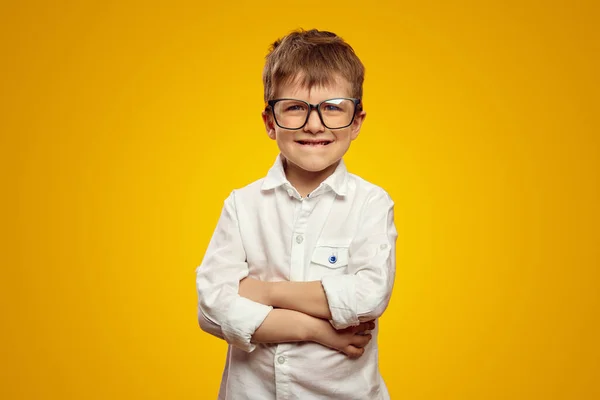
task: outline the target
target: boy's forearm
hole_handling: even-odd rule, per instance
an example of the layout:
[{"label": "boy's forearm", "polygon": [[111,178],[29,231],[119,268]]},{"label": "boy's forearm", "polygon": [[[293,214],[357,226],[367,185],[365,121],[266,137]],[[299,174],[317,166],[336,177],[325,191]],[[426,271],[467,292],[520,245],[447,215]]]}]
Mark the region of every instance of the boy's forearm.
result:
[{"label": "boy's forearm", "polygon": [[271,306],[281,308],[298,311],[322,319],[331,319],[331,314],[325,292],[320,281],[302,282],[296,282],[282,281],[280,282],[269,282],[268,294]]},{"label": "boy's forearm", "polygon": [[327,321],[321,321],[316,318],[298,311],[283,309],[273,309],[267,316],[263,322],[255,332],[252,337],[251,342],[256,343],[284,343],[289,342],[312,341],[317,337],[320,331],[320,324]]},{"label": "boy's forearm", "polygon": [[252,278],[246,278],[240,282],[239,295],[258,303],[279,308],[298,311],[322,319],[331,319],[331,314],[325,292],[320,281],[304,282],[291,282],[287,281],[275,282],[265,282]]}]

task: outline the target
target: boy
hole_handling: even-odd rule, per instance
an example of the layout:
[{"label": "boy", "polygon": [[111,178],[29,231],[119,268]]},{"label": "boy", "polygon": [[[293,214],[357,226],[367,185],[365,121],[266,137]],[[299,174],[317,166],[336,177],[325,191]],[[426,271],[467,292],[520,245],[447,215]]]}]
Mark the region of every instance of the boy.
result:
[{"label": "boy", "polygon": [[378,359],[375,320],[383,313],[390,299],[395,273],[395,244],[397,235],[393,220],[393,202],[384,190],[348,172],[342,158],[359,132],[366,115],[361,102],[364,67],[350,46],[334,33],[312,30],[294,32],[274,43],[267,57],[263,77],[266,106],[262,116],[268,136],[277,142],[280,153],[266,177],[231,193],[225,202],[220,219],[197,274],[199,320],[202,330],[226,340],[230,344],[218,399],[302,399],[389,399],[389,395],[378,369]]}]

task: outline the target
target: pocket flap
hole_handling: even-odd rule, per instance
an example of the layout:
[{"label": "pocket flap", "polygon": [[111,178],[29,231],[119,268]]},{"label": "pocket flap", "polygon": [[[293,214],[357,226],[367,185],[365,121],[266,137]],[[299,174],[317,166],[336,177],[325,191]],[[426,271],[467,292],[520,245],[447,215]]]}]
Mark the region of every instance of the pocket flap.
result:
[{"label": "pocket flap", "polygon": [[349,265],[348,264],[348,248],[346,247],[316,246],[311,259],[311,262],[324,266],[328,268],[335,269]]}]

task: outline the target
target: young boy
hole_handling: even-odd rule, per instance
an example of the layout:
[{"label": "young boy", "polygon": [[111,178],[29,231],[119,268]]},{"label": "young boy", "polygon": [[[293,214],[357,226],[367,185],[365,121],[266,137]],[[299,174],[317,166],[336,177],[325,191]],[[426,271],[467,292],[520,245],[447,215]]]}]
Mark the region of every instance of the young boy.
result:
[{"label": "young boy", "polygon": [[366,115],[361,102],[364,67],[350,46],[334,33],[312,30],[294,32],[274,43],[267,57],[263,75],[266,106],[262,116],[268,136],[277,142],[280,153],[266,177],[232,192],[225,202],[221,216],[202,263],[197,269],[198,315],[201,329],[227,341],[229,349],[218,399],[301,399],[390,399],[378,368],[377,329],[374,322],[385,310],[390,299],[395,273],[395,245],[397,234],[393,219],[393,202],[383,189],[347,172],[342,158],[359,132]]}]

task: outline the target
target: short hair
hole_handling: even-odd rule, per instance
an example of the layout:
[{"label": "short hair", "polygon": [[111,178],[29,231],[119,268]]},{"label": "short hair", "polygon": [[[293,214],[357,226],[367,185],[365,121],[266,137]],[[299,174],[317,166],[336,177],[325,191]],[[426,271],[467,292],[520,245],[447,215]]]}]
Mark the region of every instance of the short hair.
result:
[{"label": "short hair", "polygon": [[351,96],[362,99],[364,75],[365,71],[364,66],[350,45],[334,33],[314,29],[306,31],[301,29],[289,34],[273,43],[267,56],[263,72],[264,98],[265,102],[274,98],[278,86],[298,80],[303,87],[324,86],[332,84],[339,75],[350,83],[351,91]]}]

